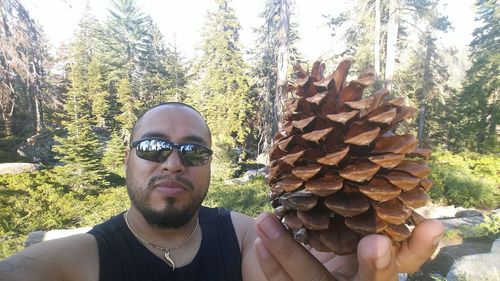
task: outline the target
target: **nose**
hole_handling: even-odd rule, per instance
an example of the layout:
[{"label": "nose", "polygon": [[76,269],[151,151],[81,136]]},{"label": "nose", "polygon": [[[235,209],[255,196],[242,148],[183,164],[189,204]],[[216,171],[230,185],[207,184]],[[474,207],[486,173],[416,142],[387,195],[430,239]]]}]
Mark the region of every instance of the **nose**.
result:
[{"label": "nose", "polygon": [[171,173],[179,173],[184,171],[185,167],[180,157],[179,152],[175,147],[167,158],[161,165],[162,169],[169,171]]}]

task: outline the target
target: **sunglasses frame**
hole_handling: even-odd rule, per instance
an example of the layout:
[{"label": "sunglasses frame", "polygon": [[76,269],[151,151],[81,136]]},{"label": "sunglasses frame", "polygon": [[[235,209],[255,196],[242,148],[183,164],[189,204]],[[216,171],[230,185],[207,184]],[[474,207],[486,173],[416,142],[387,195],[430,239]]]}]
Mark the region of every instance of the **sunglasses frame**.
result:
[{"label": "sunglasses frame", "polygon": [[[159,163],[166,161],[171,154],[173,149],[177,149],[180,159],[184,166],[201,166],[207,164],[208,160],[213,154],[212,150],[202,145],[193,143],[183,143],[179,144],[162,139],[152,138],[144,138],[131,142],[130,149],[136,148],[136,156],[144,160]],[[143,158],[137,154],[137,148],[140,143],[146,141],[157,141],[165,143],[171,146],[172,148],[170,152],[166,158],[162,161],[156,161],[151,159],[147,159]],[[187,145],[191,145],[203,148],[209,154],[207,160],[202,164],[194,164],[188,159],[184,159],[186,157],[182,148]],[[164,150],[160,150],[157,152],[166,151]]]}]

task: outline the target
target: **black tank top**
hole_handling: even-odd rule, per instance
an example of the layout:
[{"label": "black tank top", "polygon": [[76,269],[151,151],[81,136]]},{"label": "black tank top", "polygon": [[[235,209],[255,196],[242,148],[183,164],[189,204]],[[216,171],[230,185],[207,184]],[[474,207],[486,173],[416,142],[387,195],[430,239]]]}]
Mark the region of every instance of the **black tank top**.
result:
[{"label": "black tank top", "polygon": [[239,245],[230,215],[230,211],[219,208],[210,208],[201,206],[199,213],[199,220],[203,235],[200,249],[191,263],[173,270],[169,265],[149,251],[146,247],[137,240],[126,226],[122,213],[95,227],[88,232],[97,239],[99,255],[99,281],[210,281],[233,281],[242,280],[241,273],[241,254]]}]

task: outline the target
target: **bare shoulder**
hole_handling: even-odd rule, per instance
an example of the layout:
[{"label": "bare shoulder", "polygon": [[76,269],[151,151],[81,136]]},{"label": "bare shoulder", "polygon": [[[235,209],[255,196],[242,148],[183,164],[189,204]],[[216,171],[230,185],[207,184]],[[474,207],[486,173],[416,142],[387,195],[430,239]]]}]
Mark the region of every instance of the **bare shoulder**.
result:
[{"label": "bare shoulder", "polygon": [[261,270],[258,262],[255,255],[254,246],[254,242],[257,237],[255,229],[255,219],[246,215],[236,212],[231,212],[231,216],[232,220],[240,245],[242,256],[242,275],[244,281],[249,281],[266,280],[266,279]]},{"label": "bare shoulder", "polygon": [[237,235],[240,245],[240,249],[244,250],[245,244],[251,242],[252,244],[256,237],[255,230],[255,222],[254,218],[238,212],[231,211],[231,217],[235,231]]},{"label": "bare shoulder", "polygon": [[22,251],[17,253],[6,259],[0,261],[0,280],[10,280],[14,281],[21,280],[64,280],[87,281],[97,281],[99,268],[98,261],[98,251],[96,239],[91,235],[86,233],[63,238],[47,241],[35,244]]}]

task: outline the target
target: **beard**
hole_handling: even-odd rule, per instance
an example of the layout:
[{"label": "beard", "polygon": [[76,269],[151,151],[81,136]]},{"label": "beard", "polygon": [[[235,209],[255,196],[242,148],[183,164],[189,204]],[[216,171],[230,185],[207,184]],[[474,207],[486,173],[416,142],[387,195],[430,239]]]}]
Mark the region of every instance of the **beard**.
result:
[{"label": "beard", "polygon": [[205,192],[201,194],[194,193],[194,185],[188,180],[179,176],[175,177],[176,181],[183,183],[194,195],[188,203],[188,204],[180,208],[175,208],[176,198],[165,198],[164,207],[160,210],[153,209],[149,203],[153,187],[155,182],[166,177],[154,177],[149,180],[146,190],[144,190],[139,186],[134,185],[127,175],[126,183],[129,196],[132,204],[136,207],[146,220],[148,224],[163,228],[177,228],[186,225],[197,213],[207,193],[208,189],[205,189]]}]

